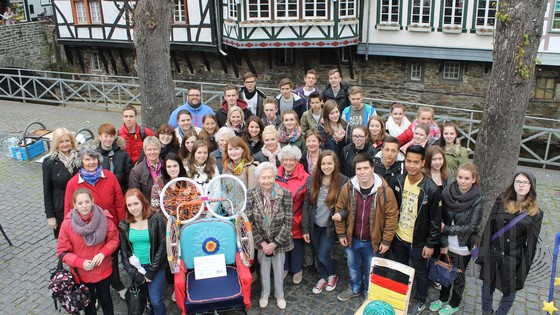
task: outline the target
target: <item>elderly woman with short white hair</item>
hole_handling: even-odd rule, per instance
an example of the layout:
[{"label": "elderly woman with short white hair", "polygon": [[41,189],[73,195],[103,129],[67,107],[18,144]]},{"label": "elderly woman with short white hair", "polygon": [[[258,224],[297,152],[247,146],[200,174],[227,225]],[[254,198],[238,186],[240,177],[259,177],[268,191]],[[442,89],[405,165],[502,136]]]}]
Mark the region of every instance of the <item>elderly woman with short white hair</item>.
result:
[{"label": "elderly woman with short white hair", "polygon": [[281,309],[285,309],[286,305],[283,288],[283,274],[285,258],[285,253],[293,249],[292,231],[293,215],[292,211],[293,205],[290,191],[279,186],[275,181],[277,170],[276,166],[269,162],[264,162],[256,167],[255,171],[258,181],[258,186],[248,191],[246,213],[252,226],[255,246],[258,250],[258,260],[260,264],[260,277],[262,284],[262,289],[259,304],[260,308],[267,308],[270,292],[270,273],[272,268],[274,276],[274,294],[277,301],[277,306]]},{"label": "elderly woman with short white hair", "polygon": [[235,136],[235,132],[230,128],[226,127],[222,127],[216,132],[215,139],[218,145],[218,149],[210,153],[210,156],[215,158],[220,174],[222,174],[223,165],[222,160],[223,155],[224,157],[224,151],[226,150],[228,141]]},{"label": "elderly woman with short white hair", "polygon": [[304,257],[304,243],[301,225],[303,207],[306,191],[306,181],[309,176],[300,162],[302,156],[302,152],[297,146],[287,145],[282,148],[278,154],[278,158],[281,164],[277,172],[276,181],[278,185],[289,190],[291,192],[293,204],[293,220],[292,229],[294,248],[291,252],[286,253],[285,274],[289,273],[293,273],[293,284],[299,284],[302,280],[302,273]]},{"label": "elderly woman with short white hair", "polygon": [[161,169],[163,166],[163,162],[160,158],[161,144],[158,138],[151,136],[147,136],[143,142],[143,152],[146,158],[142,161],[139,161],[136,166],[133,167],[130,174],[129,183],[129,188],[136,188],[142,191],[143,195],[150,201],[152,187],[153,185],[161,174]]}]

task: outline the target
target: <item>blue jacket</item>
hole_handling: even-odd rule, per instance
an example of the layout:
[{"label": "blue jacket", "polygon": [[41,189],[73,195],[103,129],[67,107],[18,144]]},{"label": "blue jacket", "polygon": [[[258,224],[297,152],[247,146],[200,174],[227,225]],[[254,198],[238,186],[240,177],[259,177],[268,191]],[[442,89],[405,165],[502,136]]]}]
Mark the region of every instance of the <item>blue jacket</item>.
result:
[{"label": "blue jacket", "polygon": [[179,107],[172,112],[170,116],[168,124],[169,124],[175,128],[177,127],[177,116],[180,110],[188,110],[192,115],[192,123],[194,127],[202,128],[202,119],[206,114],[210,114],[215,115],[214,111],[208,106],[202,103],[200,105],[198,108],[193,108],[186,102],[185,104]]}]

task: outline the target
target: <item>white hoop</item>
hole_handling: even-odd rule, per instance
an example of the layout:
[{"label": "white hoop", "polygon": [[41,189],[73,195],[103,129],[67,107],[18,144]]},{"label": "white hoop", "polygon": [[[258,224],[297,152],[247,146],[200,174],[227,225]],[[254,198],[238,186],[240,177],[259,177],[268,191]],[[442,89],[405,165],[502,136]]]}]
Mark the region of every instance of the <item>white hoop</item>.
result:
[{"label": "white hoop", "polygon": [[[216,217],[223,220],[230,220],[234,218],[237,212],[241,212],[245,210],[247,197],[247,190],[243,182],[238,178],[232,175],[227,174],[223,174],[215,177],[207,184],[205,192],[207,199],[206,201],[207,207],[212,216]],[[224,213],[229,215],[221,215]]]}]

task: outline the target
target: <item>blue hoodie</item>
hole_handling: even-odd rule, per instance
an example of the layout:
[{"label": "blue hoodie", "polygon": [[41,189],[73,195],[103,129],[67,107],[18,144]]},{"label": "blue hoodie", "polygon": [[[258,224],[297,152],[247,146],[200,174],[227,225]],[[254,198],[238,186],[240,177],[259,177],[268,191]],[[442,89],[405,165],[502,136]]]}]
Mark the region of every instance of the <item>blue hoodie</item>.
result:
[{"label": "blue hoodie", "polygon": [[175,128],[177,127],[177,116],[180,110],[188,110],[192,115],[192,123],[194,127],[202,128],[202,119],[206,114],[210,114],[215,115],[214,111],[208,106],[201,103],[199,107],[193,108],[186,102],[185,104],[179,107],[172,112],[170,116],[168,124],[169,124]]}]

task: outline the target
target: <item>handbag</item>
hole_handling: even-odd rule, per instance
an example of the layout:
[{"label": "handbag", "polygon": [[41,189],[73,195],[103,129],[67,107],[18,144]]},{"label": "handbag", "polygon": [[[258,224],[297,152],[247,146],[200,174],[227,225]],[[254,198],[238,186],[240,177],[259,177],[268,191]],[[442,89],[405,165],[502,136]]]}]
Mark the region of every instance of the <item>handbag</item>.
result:
[{"label": "handbag", "polygon": [[146,309],[147,303],[147,296],[145,291],[141,289],[141,286],[136,284],[134,280],[133,283],[126,292],[125,297],[126,302],[128,311],[128,315],[142,315]]},{"label": "handbag", "polygon": [[[497,239],[508,230],[528,215],[525,211],[512,220],[505,226],[492,235],[490,242],[490,243]],[[471,259],[473,259],[474,263],[480,265],[484,263],[483,259],[479,256],[480,251],[480,247],[476,247],[471,250]]]},{"label": "handbag", "polygon": [[[55,309],[60,310],[63,308],[70,314],[76,314],[85,309],[89,305],[91,298],[91,293],[87,287],[83,284],[77,284],[72,275],[69,271],[63,268],[62,258],[68,253],[64,252],[59,255],[57,268],[51,272],[51,275],[49,287],[55,305]],[[77,277],[78,275],[78,270],[74,268]],[[57,304],[58,301],[60,304],[60,308]]]},{"label": "handbag", "polygon": [[443,261],[439,259],[430,258],[429,265],[428,275],[428,279],[434,282],[440,283],[441,285],[446,287],[450,287],[457,276],[457,274],[463,271],[453,266],[449,257],[446,253],[439,256],[443,256],[447,258],[447,262]]}]

